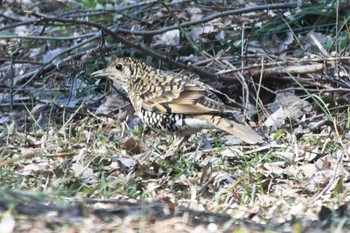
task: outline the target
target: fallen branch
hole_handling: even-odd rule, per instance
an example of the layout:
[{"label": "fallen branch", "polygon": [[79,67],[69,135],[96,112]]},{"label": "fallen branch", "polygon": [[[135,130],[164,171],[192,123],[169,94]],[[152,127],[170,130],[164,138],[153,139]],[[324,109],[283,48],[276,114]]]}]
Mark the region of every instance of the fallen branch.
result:
[{"label": "fallen branch", "polygon": [[[263,74],[265,77],[268,76],[284,74],[290,74],[294,75],[301,74],[316,73],[320,73],[322,72],[324,68],[324,64],[313,64],[311,65],[300,65],[296,66],[280,67],[275,67],[267,68],[263,70]],[[256,77],[254,78],[260,77],[261,73],[261,69],[256,69],[254,70],[246,70],[242,73],[246,76]]]}]

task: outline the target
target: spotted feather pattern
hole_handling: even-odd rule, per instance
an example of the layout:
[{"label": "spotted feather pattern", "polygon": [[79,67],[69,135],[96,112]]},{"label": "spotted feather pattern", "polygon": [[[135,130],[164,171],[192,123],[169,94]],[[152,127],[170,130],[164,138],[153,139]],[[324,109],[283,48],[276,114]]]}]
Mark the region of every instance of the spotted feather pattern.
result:
[{"label": "spotted feather pattern", "polygon": [[162,71],[154,68],[134,58],[126,57],[128,58],[117,58],[105,69],[93,73],[92,76],[107,76],[118,84],[128,92],[131,102],[134,107],[136,112],[144,123],[155,130],[168,133],[174,133],[180,135],[188,135],[206,128],[215,127],[232,134],[247,143],[253,144],[263,142],[263,138],[249,127],[238,122],[232,115],[241,106],[225,94],[202,82],[185,78],[178,74]]}]

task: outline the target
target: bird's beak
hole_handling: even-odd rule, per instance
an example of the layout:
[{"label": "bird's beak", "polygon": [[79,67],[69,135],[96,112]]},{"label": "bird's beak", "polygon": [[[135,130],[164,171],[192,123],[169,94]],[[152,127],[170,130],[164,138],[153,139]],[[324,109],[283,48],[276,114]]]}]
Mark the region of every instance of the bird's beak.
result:
[{"label": "bird's beak", "polygon": [[102,77],[111,76],[111,73],[108,69],[108,68],[100,70],[94,72],[89,76],[93,77]]}]

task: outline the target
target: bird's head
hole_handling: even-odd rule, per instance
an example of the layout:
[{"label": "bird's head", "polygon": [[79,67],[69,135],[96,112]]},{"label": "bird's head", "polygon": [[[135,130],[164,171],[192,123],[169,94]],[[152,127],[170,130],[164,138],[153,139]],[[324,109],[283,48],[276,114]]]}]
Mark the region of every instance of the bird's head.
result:
[{"label": "bird's head", "polygon": [[125,57],[123,58],[118,58],[114,60],[104,69],[96,71],[91,74],[91,77],[107,77],[114,81],[121,86],[124,90],[128,91],[130,84],[132,84],[133,80],[136,79],[139,73],[143,68],[145,64],[134,58],[129,57]]}]

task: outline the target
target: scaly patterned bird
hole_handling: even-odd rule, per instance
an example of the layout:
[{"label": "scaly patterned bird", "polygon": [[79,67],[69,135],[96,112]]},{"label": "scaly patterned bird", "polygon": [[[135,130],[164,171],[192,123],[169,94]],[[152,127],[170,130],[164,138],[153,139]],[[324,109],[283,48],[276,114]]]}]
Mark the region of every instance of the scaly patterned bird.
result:
[{"label": "scaly patterned bird", "polygon": [[93,77],[107,76],[121,86],[128,94],[131,102],[137,114],[146,125],[155,130],[161,132],[172,133],[180,137],[187,137],[203,129],[218,128],[231,134],[243,141],[250,144],[263,143],[263,138],[248,126],[242,124],[233,116],[233,112],[237,112],[239,105],[225,94],[199,81],[187,79],[177,74],[156,69],[137,59],[129,57],[115,59],[109,64],[107,68],[95,72],[90,75]]}]

